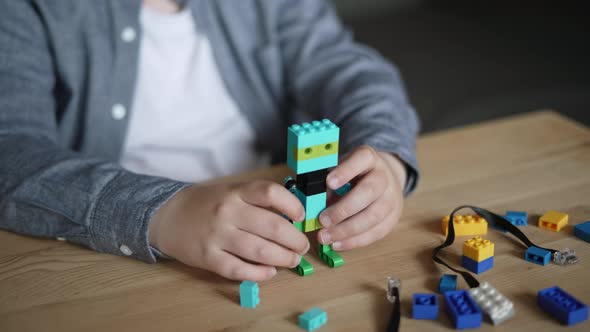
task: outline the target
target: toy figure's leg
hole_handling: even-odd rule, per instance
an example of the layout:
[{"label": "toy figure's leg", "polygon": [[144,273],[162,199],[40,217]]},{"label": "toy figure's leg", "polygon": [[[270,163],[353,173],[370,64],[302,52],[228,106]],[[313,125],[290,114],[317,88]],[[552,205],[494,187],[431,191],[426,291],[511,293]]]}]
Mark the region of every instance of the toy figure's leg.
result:
[{"label": "toy figure's leg", "polygon": [[[311,275],[314,271],[313,267],[302,255],[299,265],[293,269],[296,272],[301,276]],[[296,188],[294,185],[294,180],[289,176],[285,178],[284,183],[285,186],[288,190],[299,198],[297,195]],[[293,222],[291,221],[296,228],[301,232],[304,232],[304,222]]]},{"label": "toy figure's leg", "polygon": [[320,257],[329,267],[334,268],[338,267],[343,265],[344,262],[342,256],[338,253],[334,251],[333,250],[331,245],[326,245],[320,244],[319,247],[319,255]]},{"label": "toy figure's leg", "polygon": [[[329,266],[333,268],[341,266],[344,262],[342,256],[338,253],[333,250],[331,245],[327,245],[319,244],[319,255],[322,260]],[[334,191],[339,196],[343,196],[349,192],[352,188],[352,185],[350,183],[346,183],[346,184]]]},{"label": "toy figure's leg", "polygon": [[[314,270],[313,266],[302,256],[299,265],[293,269],[296,272],[301,276],[311,275],[314,271]],[[299,231],[303,232],[303,222],[293,222],[293,224]]]}]

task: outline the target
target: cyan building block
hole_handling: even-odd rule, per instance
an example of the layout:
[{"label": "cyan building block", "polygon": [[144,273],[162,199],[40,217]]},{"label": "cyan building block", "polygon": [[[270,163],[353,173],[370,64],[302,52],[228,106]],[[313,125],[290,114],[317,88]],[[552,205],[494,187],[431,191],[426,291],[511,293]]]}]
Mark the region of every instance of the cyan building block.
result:
[{"label": "cyan building block", "polygon": [[494,258],[493,256],[486,259],[480,262],[478,262],[466,256],[462,256],[462,266],[472,272],[478,274],[480,274],[492,268],[493,266]]},{"label": "cyan building block", "polygon": [[339,141],[339,128],[332,122],[328,119],[324,119],[320,121],[312,121],[311,123],[293,124],[288,129],[288,142],[291,147],[295,147],[295,149],[299,149],[312,146]]},{"label": "cyan building block", "polygon": [[304,123],[300,125],[295,124],[289,127],[288,131],[287,146],[287,163],[290,168],[298,174],[306,173],[336,166],[338,162],[339,128],[327,118],[321,121],[314,121],[311,123]]},{"label": "cyan building block", "polygon": [[557,286],[555,286],[539,291],[537,301],[540,307],[564,324],[571,325],[579,323],[588,319],[588,306],[575,298]]},{"label": "cyan building block", "polygon": [[456,329],[476,328],[481,326],[482,318],[482,312],[474,301],[470,296],[468,292],[464,290],[458,290],[456,291],[450,291],[443,294],[445,302],[446,311],[453,322]]},{"label": "cyan building block", "polygon": [[302,314],[298,317],[299,325],[301,328],[309,332],[316,330],[327,323],[327,316],[326,312],[318,308],[311,308],[311,309]]},{"label": "cyan building block", "polygon": [[240,285],[240,305],[243,307],[254,308],[260,303],[259,294],[259,287],[257,283],[252,281],[243,281]]},{"label": "cyan building block", "polygon": [[326,207],[327,194],[325,192],[309,196],[307,196],[297,189],[295,189],[295,193],[297,197],[301,202],[304,207],[306,215],[305,216],[305,221],[303,222],[302,229],[305,232],[309,232],[322,227],[319,221],[319,215]]},{"label": "cyan building block", "polygon": [[590,221],[586,221],[586,222],[581,223],[574,226],[574,230],[573,232],[575,236],[589,243],[590,243]]},{"label": "cyan building block", "polygon": [[448,291],[455,291],[457,288],[457,275],[444,274],[440,279],[439,286],[439,292],[442,294]]},{"label": "cyan building block", "polygon": [[429,319],[433,320],[438,318],[438,300],[436,294],[413,294],[412,310],[412,314],[414,319]]},{"label": "cyan building block", "polygon": [[533,263],[545,266],[546,265],[550,262],[551,256],[551,252],[537,247],[531,246],[526,250],[525,255],[525,260],[526,260]]},{"label": "cyan building block", "polygon": [[528,221],[528,216],[527,212],[523,211],[507,211],[505,217],[509,222],[516,226],[525,226],[528,224],[527,219]]}]

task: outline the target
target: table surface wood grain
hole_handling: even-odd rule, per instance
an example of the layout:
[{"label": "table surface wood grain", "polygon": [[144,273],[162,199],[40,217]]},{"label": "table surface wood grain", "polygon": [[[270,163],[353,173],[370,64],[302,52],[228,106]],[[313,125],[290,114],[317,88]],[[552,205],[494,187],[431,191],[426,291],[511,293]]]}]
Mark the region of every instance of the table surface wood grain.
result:
[{"label": "table surface wood grain", "polygon": [[[590,219],[590,130],[553,112],[537,112],[426,135],[418,139],[418,154],[422,175],[418,190],[407,200],[400,223],[385,239],[369,247],[344,253],[345,265],[337,269],[327,268],[313,253],[307,256],[317,269],[313,275],[304,278],[285,268],[272,280],[260,284],[261,304],[254,310],[239,307],[238,282],[225,280],[210,273],[171,262],[150,265],[127,258],[95,253],[84,248],[50,239],[37,239],[0,231],[0,331],[189,331],[298,331],[297,316],[314,305],[328,311],[328,324],[319,331],[384,331],[392,307],[385,299],[386,276],[396,276],[402,279],[402,331],[450,330],[453,326],[442,308],[437,321],[420,321],[411,319],[411,295],[417,292],[435,292],[440,274],[452,272],[432,263],[431,250],[443,241],[439,219],[460,204],[471,204],[502,213],[506,210],[524,210],[530,212],[529,224],[523,231],[535,242],[546,247],[575,249],[582,260],[578,265],[563,267],[553,264],[543,267],[522,260],[525,248],[511,236],[492,230],[485,237],[495,242],[495,267],[476,278],[491,283],[515,303],[516,316],[498,328],[509,330],[552,331],[565,328],[545,313],[536,305],[536,292],[543,288],[558,285],[590,305],[590,244],[573,237],[572,226]],[[551,209],[568,213],[571,221],[559,234],[537,228],[538,216]],[[227,178],[223,180],[263,178],[279,181],[288,172],[284,165]],[[453,264],[460,265],[462,237],[442,254]],[[566,329],[570,331],[590,330],[589,321]],[[483,323],[481,330],[492,330],[492,324]],[[459,280],[459,288],[466,288],[464,281]]]}]

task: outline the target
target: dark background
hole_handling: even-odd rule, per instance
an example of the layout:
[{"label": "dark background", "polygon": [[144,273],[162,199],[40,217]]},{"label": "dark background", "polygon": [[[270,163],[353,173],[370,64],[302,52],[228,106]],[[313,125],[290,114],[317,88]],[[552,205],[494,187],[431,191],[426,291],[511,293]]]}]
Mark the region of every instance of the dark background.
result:
[{"label": "dark background", "polygon": [[343,21],[354,33],[355,39],[376,49],[396,64],[402,73],[411,100],[421,117],[423,133],[513,114],[543,109],[553,109],[590,126],[590,13],[582,1],[539,1],[519,0],[513,1],[443,0],[333,0]]}]

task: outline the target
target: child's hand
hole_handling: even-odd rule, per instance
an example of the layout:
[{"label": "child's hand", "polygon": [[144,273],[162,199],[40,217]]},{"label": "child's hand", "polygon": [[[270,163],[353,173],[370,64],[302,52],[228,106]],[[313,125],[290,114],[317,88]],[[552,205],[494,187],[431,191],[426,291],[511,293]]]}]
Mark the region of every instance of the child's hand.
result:
[{"label": "child's hand", "polygon": [[334,250],[347,250],[368,245],[386,236],[398,221],[403,207],[403,190],[406,180],[406,170],[401,161],[391,154],[376,151],[368,146],[361,146],[353,151],[335,168],[327,175],[327,183],[328,187],[335,190],[355,178],[355,184],[352,190],[334,204],[320,214],[320,221],[325,228],[319,231],[318,240],[326,245],[331,243]]},{"label": "child's hand", "polygon": [[305,254],[309,248],[308,238],[278,213],[282,213],[295,221],[302,221],[304,217],[304,208],[296,197],[278,183],[263,181],[256,181],[251,183],[229,184],[221,184],[189,187],[178,193],[158,210],[149,227],[150,244],[167,254],[186,264],[212,271],[230,279],[260,281],[272,278],[276,273],[275,266],[294,267],[299,264],[301,255]]}]

